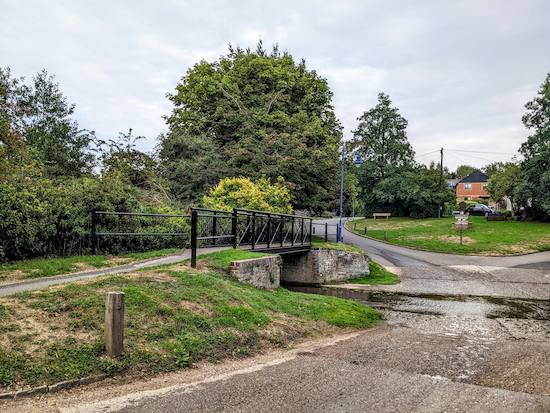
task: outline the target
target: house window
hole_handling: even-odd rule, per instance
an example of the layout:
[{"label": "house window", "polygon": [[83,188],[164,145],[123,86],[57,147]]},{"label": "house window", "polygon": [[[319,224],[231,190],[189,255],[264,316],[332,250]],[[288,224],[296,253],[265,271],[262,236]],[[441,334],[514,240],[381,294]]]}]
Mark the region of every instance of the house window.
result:
[{"label": "house window", "polygon": [[483,190],[486,190],[487,184],[488,183],[484,183],[483,186]]},{"label": "house window", "polygon": [[464,186],[464,190],[465,188],[467,190],[472,188],[471,185],[472,184],[465,184]]}]

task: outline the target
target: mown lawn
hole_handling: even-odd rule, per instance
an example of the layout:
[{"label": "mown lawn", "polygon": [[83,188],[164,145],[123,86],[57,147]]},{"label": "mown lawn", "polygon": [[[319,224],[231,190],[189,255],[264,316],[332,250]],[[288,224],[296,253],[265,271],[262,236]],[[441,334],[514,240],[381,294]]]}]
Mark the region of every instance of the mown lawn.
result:
[{"label": "mown lawn", "polygon": [[[120,374],[146,375],[189,367],[201,360],[216,362],[224,358],[245,357],[273,347],[283,347],[304,338],[371,327],[381,322],[381,314],[355,302],[332,297],[290,292],[286,289],[262,290],[243,284],[225,272],[231,251],[211,254],[200,261],[196,271],[183,264],[163,266],[124,274],[101,277],[0,298],[0,387],[0,394],[8,386],[33,386],[104,373],[110,376]],[[105,309],[105,295],[112,290],[125,292],[125,334],[124,353],[116,359],[106,357],[102,338]],[[218,269],[214,271],[208,268],[210,259]]]},{"label": "mown lawn", "polygon": [[469,220],[473,225],[472,229],[463,230],[462,245],[460,245],[460,230],[452,229],[453,218],[411,219],[407,218],[369,219],[356,220],[349,224],[349,229],[359,234],[364,234],[364,228],[367,227],[367,236],[377,239],[383,240],[386,231],[388,242],[395,244],[433,251],[450,253],[504,255],[517,254],[522,254],[550,249],[550,224],[537,222],[523,222],[511,220],[505,221],[486,221],[484,217],[470,216]]}]

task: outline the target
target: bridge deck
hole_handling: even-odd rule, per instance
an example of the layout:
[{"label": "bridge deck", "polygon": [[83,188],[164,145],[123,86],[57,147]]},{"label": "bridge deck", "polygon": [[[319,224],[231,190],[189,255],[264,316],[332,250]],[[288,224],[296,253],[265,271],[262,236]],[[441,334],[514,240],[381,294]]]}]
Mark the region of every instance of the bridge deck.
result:
[{"label": "bridge deck", "polygon": [[267,244],[258,244],[252,249],[250,245],[241,245],[239,248],[243,250],[254,252],[270,253],[277,254],[285,254],[305,252],[311,250],[312,246],[311,244],[295,244],[287,243],[289,244],[284,244],[281,247],[280,244],[275,245],[267,246]]}]

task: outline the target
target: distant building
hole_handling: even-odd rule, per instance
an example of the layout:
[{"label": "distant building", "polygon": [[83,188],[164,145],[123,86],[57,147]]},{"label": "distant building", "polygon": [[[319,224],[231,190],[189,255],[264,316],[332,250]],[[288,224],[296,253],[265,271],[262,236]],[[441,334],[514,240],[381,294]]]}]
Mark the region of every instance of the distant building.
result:
[{"label": "distant building", "polygon": [[469,200],[476,200],[480,199],[488,201],[490,198],[490,194],[486,191],[487,184],[489,177],[483,173],[481,171],[477,170],[456,184],[456,193],[458,201]]},{"label": "distant building", "polygon": [[456,189],[457,185],[461,180],[462,179],[446,179],[447,187],[451,189]]}]

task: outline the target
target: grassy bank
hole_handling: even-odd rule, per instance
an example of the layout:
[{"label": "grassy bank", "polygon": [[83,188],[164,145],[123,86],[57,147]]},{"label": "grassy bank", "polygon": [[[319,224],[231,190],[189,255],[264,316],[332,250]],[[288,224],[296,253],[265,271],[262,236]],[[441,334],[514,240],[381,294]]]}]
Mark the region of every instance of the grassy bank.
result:
[{"label": "grassy bank", "polygon": [[470,216],[469,221],[473,223],[473,228],[463,231],[462,245],[460,245],[460,230],[452,229],[454,218],[411,219],[407,218],[371,219],[356,220],[349,224],[349,229],[359,234],[364,234],[364,228],[367,227],[367,236],[377,239],[383,240],[386,231],[388,242],[395,244],[433,251],[451,253],[500,255],[519,254],[546,250],[550,249],[550,224],[546,223],[507,221],[486,221],[484,217]]},{"label": "grassy bank", "polygon": [[177,251],[177,249],[166,249],[142,253],[132,253],[118,256],[100,255],[88,255],[68,257],[44,258],[21,261],[10,264],[0,264],[0,283],[5,284],[30,279],[48,277],[79,272],[92,270],[126,264],[137,261],[168,255]]},{"label": "grassy bank", "polygon": [[[293,293],[281,288],[274,290],[260,290],[240,283],[226,272],[230,252],[213,253],[199,262],[198,270],[193,270],[184,265],[163,266],[114,276],[108,276],[0,298],[0,386],[34,386],[103,373],[113,375],[122,373],[137,376],[189,367],[195,362],[203,360],[214,362],[225,358],[244,357],[275,347],[283,347],[304,338],[374,326],[381,320],[381,314],[357,303],[332,297]],[[125,352],[115,360],[106,357],[102,340],[105,305],[105,294],[110,291],[124,291],[126,300],[125,331]],[[209,260],[218,268],[215,272],[209,268]]]}]

